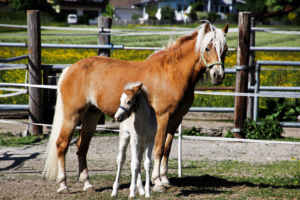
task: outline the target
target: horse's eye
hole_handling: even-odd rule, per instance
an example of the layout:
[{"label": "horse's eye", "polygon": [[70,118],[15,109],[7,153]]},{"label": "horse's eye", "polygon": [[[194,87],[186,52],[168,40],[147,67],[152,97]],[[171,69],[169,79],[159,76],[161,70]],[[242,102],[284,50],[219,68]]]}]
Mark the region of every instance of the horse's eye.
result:
[{"label": "horse's eye", "polygon": [[209,50],[206,46],[205,50],[208,52]]}]

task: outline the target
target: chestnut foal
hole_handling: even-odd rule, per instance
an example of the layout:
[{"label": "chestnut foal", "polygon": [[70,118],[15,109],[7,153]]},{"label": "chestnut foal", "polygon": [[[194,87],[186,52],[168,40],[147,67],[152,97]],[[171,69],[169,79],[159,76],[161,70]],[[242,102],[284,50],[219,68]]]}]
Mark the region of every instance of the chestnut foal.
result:
[{"label": "chestnut foal", "polygon": [[[131,171],[132,177],[129,197],[135,197],[136,185],[141,196],[145,195],[146,199],[150,197],[150,188],[151,155],[154,144],[157,126],[155,111],[149,103],[147,97],[147,92],[142,87],[142,83],[138,82],[125,84],[124,91],[121,97],[121,104],[114,117],[118,122],[122,122],[120,126],[119,145],[119,153],[117,159],[118,169],[116,178],[111,196],[117,196],[117,191],[119,187],[119,181],[121,170],[126,158],[126,150],[130,140],[132,157],[131,162]],[[141,177],[141,164],[144,152],[145,152],[145,157],[144,166],[146,173],[145,191],[144,190]]]}]

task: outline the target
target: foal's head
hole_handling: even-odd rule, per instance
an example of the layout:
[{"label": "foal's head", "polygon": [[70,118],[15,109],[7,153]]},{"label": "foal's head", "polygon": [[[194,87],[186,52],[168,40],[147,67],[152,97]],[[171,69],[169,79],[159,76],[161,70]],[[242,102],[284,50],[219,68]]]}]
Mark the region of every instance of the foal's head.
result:
[{"label": "foal's head", "polygon": [[116,113],[114,117],[116,121],[121,122],[129,117],[132,113],[138,109],[139,103],[140,92],[142,87],[142,83],[141,82],[137,82],[135,83],[130,83],[126,84],[124,88],[124,92],[121,97],[120,100],[120,104],[119,108]]},{"label": "foal's head", "polygon": [[200,62],[205,65],[207,74],[210,78],[213,85],[220,85],[225,77],[224,66],[226,52],[228,49],[226,42],[226,38],[225,37],[228,31],[228,23],[222,30],[212,26],[209,22],[204,25],[200,26],[200,31],[199,29],[195,48],[196,52],[200,52]]}]

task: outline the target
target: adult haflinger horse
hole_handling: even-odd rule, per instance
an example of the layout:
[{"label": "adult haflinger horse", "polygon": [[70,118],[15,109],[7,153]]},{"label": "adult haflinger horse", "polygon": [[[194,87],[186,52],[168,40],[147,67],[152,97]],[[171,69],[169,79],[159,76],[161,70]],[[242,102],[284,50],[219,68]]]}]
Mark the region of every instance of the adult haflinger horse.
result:
[{"label": "adult haflinger horse", "polygon": [[103,113],[111,117],[116,113],[120,103],[119,99],[123,91],[124,83],[141,81],[147,88],[149,102],[155,111],[158,125],[154,149],[154,157],[155,161],[152,176],[152,180],[155,184],[156,191],[161,192],[165,191],[170,185],[167,174],[168,159],[174,134],[183,117],[188,111],[194,100],[194,88],[197,82],[202,79],[205,72],[209,75],[212,84],[216,85],[221,84],[225,76],[223,65],[227,48],[225,36],[228,30],[228,24],[222,30],[214,27],[209,23],[205,23],[190,35],[181,36],[162,50],[151,55],[147,60],[138,62],[123,61],[105,57],[92,57],[81,60],[64,70],[58,84],[58,93],[53,127],[46,153],[48,154],[44,171],[46,178],[56,178],[60,186],[58,192],[69,192],[66,182],[65,156],[76,125],[81,119],[82,127],[77,143],[77,151],[79,166],[79,181],[83,182],[83,190],[94,189],[89,180],[86,158],[89,145],[99,119]]}]

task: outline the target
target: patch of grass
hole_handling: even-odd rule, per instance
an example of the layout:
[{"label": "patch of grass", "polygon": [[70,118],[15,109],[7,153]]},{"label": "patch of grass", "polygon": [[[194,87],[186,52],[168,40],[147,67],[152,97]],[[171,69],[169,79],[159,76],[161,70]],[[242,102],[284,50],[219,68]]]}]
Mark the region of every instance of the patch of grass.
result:
[{"label": "patch of grass", "polygon": [[41,135],[35,135],[23,137],[17,137],[12,134],[14,133],[9,132],[8,133],[0,135],[0,146],[13,147],[21,147],[25,145],[34,144],[40,142],[45,139],[47,138],[47,136]]}]

